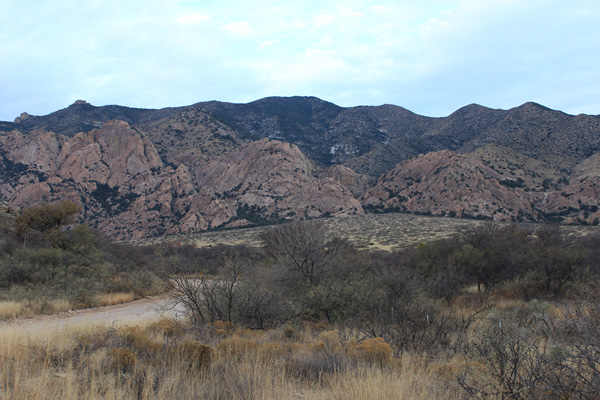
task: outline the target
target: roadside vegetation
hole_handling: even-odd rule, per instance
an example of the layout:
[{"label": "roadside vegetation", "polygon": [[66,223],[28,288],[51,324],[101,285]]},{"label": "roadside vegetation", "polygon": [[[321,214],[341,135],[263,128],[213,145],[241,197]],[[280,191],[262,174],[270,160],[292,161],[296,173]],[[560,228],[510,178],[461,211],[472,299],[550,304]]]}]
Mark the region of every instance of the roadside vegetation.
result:
[{"label": "roadside vegetation", "polygon": [[[463,229],[446,238],[421,243],[396,251],[362,250],[330,230],[321,220],[280,225],[261,231],[261,247],[221,246],[200,249],[181,242],[164,243],[151,249],[152,266],[138,271],[151,271],[166,287],[174,302],[185,306],[187,318],[181,321],[162,320],[135,327],[103,327],[35,339],[5,333],[0,340],[0,389],[7,398],[22,399],[126,398],[139,399],[206,398],[223,399],[319,399],[476,398],[499,399],[597,399],[600,386],[600,290],[599,282],[600,236],[592,234],[582,236],[553,225],[534,226],[481,224]],[[105,253],[104,263],[115,266],[118,253],[114,244],[102,244],[114,250]],[[106,283],[128,270],[108,269]]]},{"label": "roadside vegetation", "polygon": [[85,225],[72,225],[71,220],[80,211],[73,202],[65,201],[57,204],[29,208],[10,223],[3,223],[0,227],[0,320],[54,313],[73,309],[122,303],[144,296],[162,293],[165,287],[154,267],[156,257],[152,248],[137,247],[112,243]]}]

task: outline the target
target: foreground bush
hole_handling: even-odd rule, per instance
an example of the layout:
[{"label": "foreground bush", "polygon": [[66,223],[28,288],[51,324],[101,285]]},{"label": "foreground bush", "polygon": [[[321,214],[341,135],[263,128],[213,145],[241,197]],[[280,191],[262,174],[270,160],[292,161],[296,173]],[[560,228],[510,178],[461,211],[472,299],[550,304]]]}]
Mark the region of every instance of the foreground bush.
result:
[{"label": "foreground bush", "polygon": [[[105,294],[126,292],[138,297],[164,292],[165,284],[150,266],[151,260],[143,249],[110,243],[86,225],[66,226],[78,210],[73,203],[63,202],[56,204],[26,209],[14,222],[14,229],[0,229],[0,301],[6,301],[0,304],[0,319],[23,317],[107,304]],[[13,311],[4,311],[11,301]],[[67,303],[67,307],[55,307],[60,302]]]}]

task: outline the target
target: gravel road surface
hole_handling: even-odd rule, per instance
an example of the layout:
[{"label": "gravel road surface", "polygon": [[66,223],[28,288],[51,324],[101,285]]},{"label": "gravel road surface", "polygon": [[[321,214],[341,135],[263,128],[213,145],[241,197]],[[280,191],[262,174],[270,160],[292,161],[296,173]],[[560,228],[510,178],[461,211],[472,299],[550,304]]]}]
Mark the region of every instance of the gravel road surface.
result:
[{"label": "gravel road surface", "polygon": [[50,332],[59,332],[79,325],[102,324],[106,326],[117,325],[135,325],[147,320],[157,319],[162,316],[170,318],[178,318],[182,316],[181,308],[172,309],[169,299],[163,298],[147,298],[119,305],[69,312],[50,316],[43,316],[30,319],[20,319],[8,322],[0,322],[0,328],[21,329],[28,335],[35,335]]}]

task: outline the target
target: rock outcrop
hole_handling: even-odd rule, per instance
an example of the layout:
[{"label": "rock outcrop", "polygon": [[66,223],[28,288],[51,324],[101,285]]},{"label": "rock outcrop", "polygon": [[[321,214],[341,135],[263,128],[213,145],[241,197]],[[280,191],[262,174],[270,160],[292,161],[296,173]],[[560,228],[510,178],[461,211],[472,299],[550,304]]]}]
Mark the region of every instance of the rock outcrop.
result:
[{"label": "rock outcrop", "polygon": [[13,216],[19,215],[21,210],[20,207],[12,205],[6,202],[0,202],[0,214],[6,214],[15,215]]},{"label": "rock outcrop", "polygon": [[199,159],[193,172],[184,164],[174,167],[164,164],[154,146],[147,137],[122,121],[107,121],[102,128],[78,134],[71,138],[50,132],[38,130],[26,134],[16,131],[0,135],[4,161],[22,166],[12,183],[0,184],[0,193],[13,204],[25,207],[68,198],[81,206],[81,220],[115,238],[121,239],[173,233],[187,233],[224,226],[236,226],[282,219],[293,219],[331,215],[361,214],[364,210],[351,192],[333,178],[313,176],[313,165],[296,146],[266,139],[249,143],[208,161]]},{"label": "rock outcrop", "polygon": [[362,202],[367,210],[401,211],[446,216],[469,217],[499,220],[512,220],[534,216],[529,194],[520,189],[507,187],[503,176],[477,160],[445,150],[422,155],[399,164],[380,178],[376,185],[363,196]]},{"label": "rock outcrop", "polygon": [[543,220],[597,224],[600,220],[600,116],[581,115],[573,116],[530,103],[508,110],[495,110],[471,104],[444,118],[423,117],[395,105],[344,108],[313,97],[286,98],[268,98],[245,104],[206,102],[185,107],[146,110],[115,106],[96,107],[82,100],[47,116],[35,116],[24,113],[13,122],[0,122],[0,198],[19,208],[68,198],[82,206],[81,220],[119,239],[256,224],[283,219],[294,219],[391,211],[504,220]]},{"label": "rock outcrop", "polygon": [[[34,131],[27,134],[15,131],[0,136],[5,162],[20,165],[19,172],[14,175],[14,184],[0,184],[0,192],[13,204],[25,207],[42,203],[68,199],[80,205],[82,212],[81,219],[117,238],[138,237],[150,232],[157,233],[161,228],[163,219],[151,213],[140,212],[140,206],[136,207],[136,201],[150,197],[161,197],[160,187],[166,190],[164,182],[171,182],[178,172],[164,166],[154,147],[147,138],[122,121],[111,121],[104,124],[103,128],[76,135],[72,138],[45,131]],[[180,194],[169,187],[168,192],[171,197]]]},{"label": "rock outcrop", "polygon": [[546,215],[560,222],[573,223],[577,224],[579,223],[599,225],[600,219],[600,176],[586,176],[581,178],[573,180],[565,187],[562,190],[544,193],[543,197],[538,197],[539,210]]},{"label": "rock outcrop", "polygon": [[27,121],[31,116],[31,115],[26,112],[23,112],[19,117],[15,118],[14,123],[17,124]]},{"label": "rock outcrop", "polygon": [[268,139],[262,139],[243,146],[200,166],[195,173],[194,181],[198,187],[208,188],[218,198],[239,208],[242,215],[266,219],[318,217],[324,215],[347,215],[364,213],[362,207],[349,190],[333,178],[327,177],[319,178],[313,175],[314,165],[295,145]]}]

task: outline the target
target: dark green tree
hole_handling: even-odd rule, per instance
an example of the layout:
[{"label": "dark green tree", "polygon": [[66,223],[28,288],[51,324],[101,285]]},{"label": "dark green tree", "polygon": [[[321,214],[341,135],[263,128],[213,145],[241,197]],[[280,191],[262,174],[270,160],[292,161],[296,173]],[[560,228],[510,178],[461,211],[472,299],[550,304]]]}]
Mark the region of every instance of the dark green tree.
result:
[{"label": "dark green tree", "polygon": [[44,240],[50,242],[53,247],[65,247],[66,236],[62,230],[64,226],[72,221],[73,216],[79,212],[79,208],[75,203],[65,200],[58,203],[36,207],[31,207],[23,211],[15,220],[15,232],[24,239],[24,247],[26,243],[27,237],[37,234]]}]

